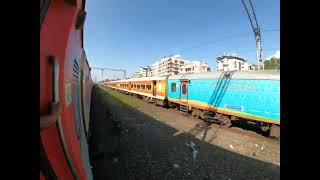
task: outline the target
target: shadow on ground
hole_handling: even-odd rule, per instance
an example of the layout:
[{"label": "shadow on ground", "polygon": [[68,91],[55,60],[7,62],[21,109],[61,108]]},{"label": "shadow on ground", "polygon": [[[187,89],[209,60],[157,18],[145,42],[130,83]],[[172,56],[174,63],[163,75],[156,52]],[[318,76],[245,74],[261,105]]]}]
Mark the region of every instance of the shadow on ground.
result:
[{"label": "shadow on ground", "polygon": [[[179,179],[264,179],[280,179],[280,167],[272,164],[250,158],[221,148],[195,138],[191,133],[177,133],[177,130],[125,104],[114,98],[98,87],[94,86],[92,91],[91,112],[91,124],[90,153],[92,162],[94,179],[99,180],[116,179],[114,180],[137,179],[141,180],[148,179],[157,179],[161,180],[170,179],[174,180]],[[193,159],[193,150],[185,144],[190,144],[191,141],[195,144],[195,148],[198,152],[195,159]],[[193,130],[197,132],[197,127]]]}]

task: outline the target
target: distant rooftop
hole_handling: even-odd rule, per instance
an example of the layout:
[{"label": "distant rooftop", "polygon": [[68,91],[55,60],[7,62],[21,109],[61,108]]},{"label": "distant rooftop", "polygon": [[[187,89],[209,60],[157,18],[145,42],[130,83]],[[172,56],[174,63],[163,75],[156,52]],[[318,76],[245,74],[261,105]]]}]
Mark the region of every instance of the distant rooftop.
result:
[{"label": "distant rooftop", "polygon": [[221,56],[220,56],[216,59],[219,61],[220,61],[225,58],[228,59],[237,59],[245,62],[248,61],[244,59],[237,56],[229,55],[223,55]]}]

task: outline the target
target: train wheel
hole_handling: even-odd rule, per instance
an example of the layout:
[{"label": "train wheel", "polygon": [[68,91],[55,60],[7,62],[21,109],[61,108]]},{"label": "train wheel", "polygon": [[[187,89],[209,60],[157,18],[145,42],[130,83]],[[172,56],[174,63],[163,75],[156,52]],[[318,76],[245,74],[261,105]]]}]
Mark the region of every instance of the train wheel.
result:
[{"label": "train wheel", "polygon": [[199,110],[197,109],[193,109],[192,111],[192,115],[194,118],[198,118],[199,116]]},{"label": "train wheel", "polygon": [[230,118],[227,116],[220,114],[217,113],[216,115],[217,121],[218,121],[220,125],[227,126],[231,126],[231,118]]}]

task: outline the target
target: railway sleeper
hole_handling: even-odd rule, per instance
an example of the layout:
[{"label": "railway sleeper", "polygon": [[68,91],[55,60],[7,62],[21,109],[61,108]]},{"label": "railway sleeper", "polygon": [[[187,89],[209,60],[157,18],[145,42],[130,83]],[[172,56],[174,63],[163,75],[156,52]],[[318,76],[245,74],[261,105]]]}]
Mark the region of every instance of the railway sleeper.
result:
[{"label": "railway sleeper", "polygon": [[155,98],[153,102],[157,105],[161,106],[165,106],[167,104],[162,100],[156,99]]}]

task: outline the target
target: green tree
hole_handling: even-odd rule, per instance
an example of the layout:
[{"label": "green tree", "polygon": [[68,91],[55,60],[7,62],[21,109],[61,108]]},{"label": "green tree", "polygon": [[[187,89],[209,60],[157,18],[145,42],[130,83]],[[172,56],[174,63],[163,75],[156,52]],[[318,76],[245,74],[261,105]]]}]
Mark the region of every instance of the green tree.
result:
[{"label": "green tree", "polygon": [[280,70],[280,58],[274,58],[274,57],[268,60],[265,60],[264,63],[264,69],[267,70]]}]

